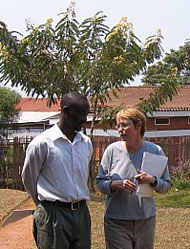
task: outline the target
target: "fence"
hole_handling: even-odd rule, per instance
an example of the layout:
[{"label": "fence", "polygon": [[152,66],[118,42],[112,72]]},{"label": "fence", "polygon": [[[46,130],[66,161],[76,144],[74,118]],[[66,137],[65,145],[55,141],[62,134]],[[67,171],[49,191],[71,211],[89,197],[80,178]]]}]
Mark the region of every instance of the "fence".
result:
[{"label": "fence", "polygon": [[[168,163],[169,169],[172,167],[178,167],[180,161],[190,160],[190,136],[186,136],[188,137],[168,137],[150,138],[146,138],[147,141],[153,142],[161,146],[163,149],[166,155],[169,158]],[[105,149],[109,144],[119,140],[119,138],[113,137],[95,137],[93,142],[94,152],[93,161],[99,163],[99,161],[102,157],[103,153]]]},{"label": "fence", "polygon": [[24,190],[24,188],[21,179],[21,173],[23,165],[26,148],[31,140],[31,138],[19,138],[15,137],[14,139],[4,140],[6,139],[1,139],[0,142],[0,188],[8,188],[13,189]]},{"label": "fence", "polygon": [[[23,167],[23,163],[26,149],[28,145],[32,138],[24,138],[26,139],[19,138],[15,138],[12,140],[0,140],[0,188],[8,188],[13,189],[24,190],[20,175]],[[145,139],[158,144],[162,147],[169,159],[168,163],[169,169],[172,167],[177,167],[181,161],[190,160],[190,136],[185,137],[174,137],[152,138],[147,138]],[[92,190],[93,188],[93,183],[98,170],[99,163],[102,157],[105,148],[110,144],[120,139],[116,137],[93,137],[93,143],[94,151],[90,166],[90,180],[89,185]]]}]

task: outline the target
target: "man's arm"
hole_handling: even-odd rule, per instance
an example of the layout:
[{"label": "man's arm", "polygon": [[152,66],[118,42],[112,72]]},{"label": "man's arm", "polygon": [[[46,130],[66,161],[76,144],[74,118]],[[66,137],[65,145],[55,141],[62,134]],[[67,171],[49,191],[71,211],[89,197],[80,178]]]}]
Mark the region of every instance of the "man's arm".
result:
[{"label": "man's arm", "polygon": [[24,185],[27,192],[31,197],[36,205],[39,203],[37,191],[37,181],[41,170],[43,165],[43,156],[40,150],[37,146],[33,145],[29,145],[28,149],[27,150],[24,165],[21,176],[22,176],[22,180]]}]

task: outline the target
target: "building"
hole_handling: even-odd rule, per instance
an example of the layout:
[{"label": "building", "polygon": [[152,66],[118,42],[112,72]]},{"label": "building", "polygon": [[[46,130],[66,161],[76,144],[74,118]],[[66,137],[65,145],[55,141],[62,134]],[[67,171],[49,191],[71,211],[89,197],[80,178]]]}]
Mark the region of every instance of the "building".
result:
[{"label": "building", "polygon": [[[178,95],[173,97],[172,101],[169,101],[151,114],[148,114],[146,137],[158,137],[181,136],[190,136],[190,86],[180,86]],[[48,107],[46,99],[42,99],[22,98],[17,107],[20,111],[19,119],[9,130],[9,136],[35,136],[54,124],[58,121],[60,114],[59,100],[55,105]],[[121,89],[118,93],[118,97],[113,97],[112,101],[108,102],[109,106],[123,105],[125,107],[135,105],[148,98],[151,93],[154,92],[157,87],[153,86],[129,86]],[[99,136],[118,136],[118,132],[112,127],[108,127],[107,131],[104,131],[102,126],[97,124],[94,135]],[[87,132],[89,134],[92,117],[92,113],[90,113],[87,120]]]},{"label": "building", "polygon": [[60,104],[58,100],[55,105],[51,105],[51,107],[50,108],[47,104],[47,99],[22,98],[16,107],[19,111],[19,115],[18,119],[12,126],[8,128],[8,137],[16,137],[14,136],[23,137],[29,137],[27,136],[33,137],[37,135],[46,129],[52,126],[51,120],[53,119],[54,120],[56,116],[60,114]]},{"label": "building", "polygon": [[[145,136],[148,137],[159,137],[182,136],[190,136],[190,86],[184,86],[179,86],[179,91],[177,95],[173,97],[172,101],[168,101],[158,109],[151,114],[147,113],[148,118],[147,120],[147,124]],[[118,98],[114,97],[110,103],[109,101],[109,106],[123,105],[124,107],[131,106],[139,104],[142,100],[146,99],[158,88],[155,86],[136,86],[132,87],[130,86],[121,89],[118,93]],[[108,133],[115,135],[115,129],[108,129]],[[101,131],[101,127],[98,127],[97,130],[100,129]]]}]

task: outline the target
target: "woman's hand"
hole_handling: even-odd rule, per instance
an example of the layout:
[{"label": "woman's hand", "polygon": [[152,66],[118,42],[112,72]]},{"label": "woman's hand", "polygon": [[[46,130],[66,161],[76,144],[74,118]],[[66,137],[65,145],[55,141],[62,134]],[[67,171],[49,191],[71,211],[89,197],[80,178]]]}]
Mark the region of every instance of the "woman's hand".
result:
[{"label": "woman's hand", "polygon": [[135,191],[136,191],[137,188],[135,184],[129,180],[125,179],[123,180],[113,180],[111,184],[111,188],[112,190],[121,189],[129,193],[131,193]]},{"label": "woman's hand", "polygon": [[138,173],[135,177],[135,178],[138,182],[138,184],[143,184],[147,183],[152,184],[155,182],[155,178],[151,175],[150,175],[143,171],[139,170],[137,170]]}]

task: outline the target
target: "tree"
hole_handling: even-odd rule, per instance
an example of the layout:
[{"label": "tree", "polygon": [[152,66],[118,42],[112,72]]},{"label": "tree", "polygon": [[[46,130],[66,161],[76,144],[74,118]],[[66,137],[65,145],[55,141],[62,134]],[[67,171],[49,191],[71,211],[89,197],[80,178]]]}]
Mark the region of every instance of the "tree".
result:
[{"label": "tree", "polygon": [[161,106],[163,104],[169,100],[171,101],[173,96],[177,94],[178,90],[179,81],[176,75],[176,71],[175,69],[171,71],[163,81],[161,85],[155,92],[150,94],[149,98],[144,100],[139,104],[137,105],[145,114],[150,113],[151,113]]},{"label": "tree", "polygon": [[[25,37],[19,40],[19,33],[10,32],[2,21],[0,24],[0,40],[1,44],[0,63],[0,67],[1,81],[11,82],[12,86],[16,86],[20,85],[25,92],[48,97],[50,104],[67,92],[72,90],[76,90],[84,94],[90,98],[94,114],[91,129],[92,133],[95,126],[95,120],[100,117],[111,117],[117,109],[112,109],[107,107],[107,102],[112,99],[109,93],[113,89],[113,94],[117,96],[117,90],[130,82],[135,76],[139,74],[150,64],[160,57],[162,52],[161,45],[161,41],[162,37],[159,31],[153,36],[148,37],[144,44],[135,36],[133,29],[133,25],[124,17],[111,29],[104,24],[106,17],[101,11],[80,23],[76,19],[73,5],[70,5],[66,12],[62,13],[60,21],[53,28],[52,19],[48,19],[45,24],[40,25],[36,27],[30,23],[27,24],[29,34]],[[176,88],[176,84],[171,84],[170,89]],[[144,106],[148,106],[146,102]]]},{"label": "tree", "polygon": [[160,61],[154,65],[149,66],[147,70],[145,71],[144,76],[142,80],[145,84],[152,85],[159,85],[163,83],[171,72],[172,70],[176,70],[177,77],[179,85],[180,84],[190,84],[190,41],[188,41],[182,46],[180,46],[178,50],[171,50],[170,53],[166,54],[162,61]]},{"label": "tree", "polygon": [[18,111],[15,107],[15,106],[18,102],[20,99],[20,95],[14,91],[6,88],[4,87],[0,87],[0,100],[1,98],[0,105],[0,133],[3,134],[4,128],[8,125],[6,124],[11,124],[18,116]]}]

